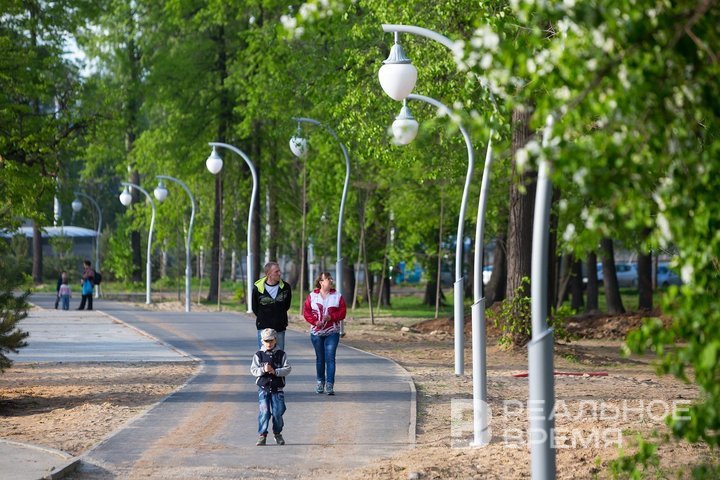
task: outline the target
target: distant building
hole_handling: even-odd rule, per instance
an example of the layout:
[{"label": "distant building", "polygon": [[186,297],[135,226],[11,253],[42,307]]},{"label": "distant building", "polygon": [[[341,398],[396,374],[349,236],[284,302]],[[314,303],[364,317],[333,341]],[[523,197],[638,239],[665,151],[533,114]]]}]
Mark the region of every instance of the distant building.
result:
[{"label": "distant building", "polygon": [[[61,227],[41,227],[42,245],[42,249],[43,257],[51,257],[55,255],[50,244],[50,238],[64,236],[72,239],[73,243],[72,254],[84,259],[89,259],[94,262],[94,252],[97,232],[86,228],[71,226],[65,226]],[[0,230],[0,237],[10,240],[14,235],[23,235],[29,239],[29,254],[31,258],[33,253],[32,248],[33,226],[23,226],[14,231]]]}]

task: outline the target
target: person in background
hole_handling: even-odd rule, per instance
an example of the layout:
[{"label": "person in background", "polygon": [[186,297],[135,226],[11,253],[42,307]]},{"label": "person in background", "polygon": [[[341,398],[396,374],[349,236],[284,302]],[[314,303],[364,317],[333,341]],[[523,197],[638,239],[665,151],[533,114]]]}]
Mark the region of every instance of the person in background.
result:
[{"label": "person in background", "polygon": [[71,296],[71,290],[68,284],[67,278],[65,278],[59,289],[58,293],[58,297],[62,300],[62,310],[69,310],[69,304]]},{"label": "person in background", "polygon": [[291,367],[288,362],[286,353],[281,349],[277,348],[277,331],[268,328],[261,331],[262,346],[259,351],[254,354],[250,370],[255,379],[258,387],[259,410],[258,419],[258,438],[255,446],[262,446],[266,445],[270,419],[272,417],[273,424],[272,429],[276,443],[284,446],[285,441],[281,433],[284,426],[283,415],[286,410],[284,394],[285,378],[291,371]]},{"label": "person in background", "polygon": [[61,286],[63,283],[67,283],[68,279],[67,273],[66,271],[62,271],[60,275],[58,276],[56,288],[56,298],[54,308],[57,309],[60,302],[61,297],[60,296],[60,290]]},{"label": "person in background", "polygon": [[346,306],[344,298],[338,293],[334,287],[333,279],[329,272],[321,272],[315,283],[315,288],[307,297],[303,309],[303,316],[310,325],[310,338],[316,354],[316,377],[317,383],[315,393],[320,394],[325,393],[329,395],[335,395],[334,388],[336,368],[336,352],[340,337],[340,322],[346,318]]},{"label": "person in background", "polygon": [[252,309],[256,316],[256,323],[258,343],[258,348],[262,348],[261,333],[264,329],[271,328],[277,332],[277,345],[279,349],[284,350],[285,334],[288,324],[288,312],[292,299],[291,285],[281,280],[281,272],[277,262],[268,262],[264,268],[265,276],[255,282],[252,292]]},{"label": "person in background", "polygon": [[78,310],[84,310],[87,302],[87,310],[93,310],[94,277],[94,271],[89,260],[84,260],[83,271],[81,279],[82,291],[81,303]]}]

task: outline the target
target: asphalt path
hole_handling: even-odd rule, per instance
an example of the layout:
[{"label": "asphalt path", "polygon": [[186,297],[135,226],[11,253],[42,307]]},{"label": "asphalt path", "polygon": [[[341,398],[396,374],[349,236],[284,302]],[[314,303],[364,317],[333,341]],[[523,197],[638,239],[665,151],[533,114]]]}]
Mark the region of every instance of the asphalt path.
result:
[{"label": "asphalt path", "polygon": [[[315,395],[315,355],[307,333],[287,331],[285,348],[293,371],[287,379],[284,437],[287,445],[277,446],[270,435],[267,447],[257,447],[257,391],[249,371],[252,355],[258,349],[253,315],[230,312],[164,312],[133,309],[126,304],[96,299],[95,308],[201,361],[202,370],[182,388],[83,455],[81,467],[71,478],[261,478],[336,478],[342,471],[367,465],[415,445],[415,392],[411,377],[392,361],[340,344],[337,354],[336,396]],[[51,309],[50,300],[35,296],[33,302]]]}]

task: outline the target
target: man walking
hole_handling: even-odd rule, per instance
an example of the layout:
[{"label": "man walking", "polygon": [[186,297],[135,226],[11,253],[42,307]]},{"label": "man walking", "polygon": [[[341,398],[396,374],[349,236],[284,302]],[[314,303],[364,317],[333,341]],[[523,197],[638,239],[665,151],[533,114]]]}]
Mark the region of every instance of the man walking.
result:
[{"label": "man walking", "polygon": [[285,331],[288,325],[288,313],[291,303],[291,287],[288,283],[281,280],[281,271],[277,262],[268,262],[264,268],[265,276],[255,282],[252,292],[252,309],[256,316],[256,324],[258,344],[258,350],[262,347],[261,331],[267,328],[275,329],[276,333],[277,349],[284,350]]}]

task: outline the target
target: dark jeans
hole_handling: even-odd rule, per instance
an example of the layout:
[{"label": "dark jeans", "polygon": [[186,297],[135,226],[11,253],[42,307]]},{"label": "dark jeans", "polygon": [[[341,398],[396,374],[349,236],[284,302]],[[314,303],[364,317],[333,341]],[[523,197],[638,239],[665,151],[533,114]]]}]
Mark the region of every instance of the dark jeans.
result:
[{"label": "dark jeans", "polygon": [[310,335],[316,356],[316,381],[323,383],[335,384],[336,360],[335,362],[336,352],[340,337],[340,333],[333,333],[326,336]]},{"label": "dark jeans", "polygon": [[93,310],[93,293],[88,293],[90,294],[83,294],[82,297],[80,305],[78,309],[79,310],[84,310],[87,302],[87,309],[89,310]]}]

